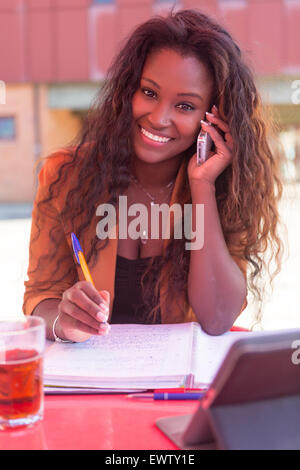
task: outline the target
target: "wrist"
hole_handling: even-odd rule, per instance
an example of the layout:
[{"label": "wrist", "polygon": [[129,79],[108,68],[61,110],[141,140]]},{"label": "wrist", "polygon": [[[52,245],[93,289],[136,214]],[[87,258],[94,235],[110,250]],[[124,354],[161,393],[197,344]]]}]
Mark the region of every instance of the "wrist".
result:
[{"label": "wrist", "polygon": [[61,342],[72,343],[74,342],[66,338],[60,326],[59,320],[60,314],[58,314],[53,323],[52,329],[53,337],[56,342]]},{"label": "wrist", "polygon": [[196,180],[192,180],[190,183],[190,188],[192,199],[192,200],[196,199],[203,198],[203,196],[211,194],[211,195],[215,195],[215,183],[211,181],[204,179],[198,179]]}]

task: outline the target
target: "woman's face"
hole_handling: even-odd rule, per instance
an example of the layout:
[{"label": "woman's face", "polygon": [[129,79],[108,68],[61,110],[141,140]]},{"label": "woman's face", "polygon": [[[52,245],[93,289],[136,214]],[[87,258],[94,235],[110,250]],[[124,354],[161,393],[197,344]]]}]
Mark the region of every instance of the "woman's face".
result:
[{"label": "woman's face", "polygon": [[208,109],[213,91],[213,80],[206,66],[193,56],[183,57],[174,50],[163,49],[148,56],[141,77],[140,86],[133,96],[132,104],[133,120],[133,144],[136,157],[145,162],[156,163],[178,156],[192,145],[196,138],[200,128],[200,120],[205,118],[205,113]]}]

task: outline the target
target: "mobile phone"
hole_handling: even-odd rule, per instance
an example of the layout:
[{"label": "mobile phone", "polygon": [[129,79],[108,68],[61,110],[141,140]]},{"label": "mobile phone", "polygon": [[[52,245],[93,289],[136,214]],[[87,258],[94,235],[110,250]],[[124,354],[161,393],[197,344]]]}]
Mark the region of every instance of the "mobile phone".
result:
[{"label": "mobile phone", "polygon": [[201,165],[209,158],[209,154],[211,150],[213,142],[209,134],[201,129],[198,135],[197,140],[197,165]]}]

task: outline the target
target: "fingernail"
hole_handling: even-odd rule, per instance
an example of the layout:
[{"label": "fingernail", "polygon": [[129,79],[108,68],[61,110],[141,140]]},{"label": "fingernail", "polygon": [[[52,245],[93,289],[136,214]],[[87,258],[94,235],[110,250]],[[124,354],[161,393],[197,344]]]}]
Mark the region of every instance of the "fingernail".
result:
[{"label": "fingernail", "polygon": [[206,112],[205,114],[211,117],[214,117],[214,114],[210,113],[211,112]]},{"label": "fingernail", "polygon": [[211,126],[211,123],[207,122],[203,120],[201,120],[201,123],[207,126]]},{"label": "fingernail", "polygon": [[213,105],[213,109],[217,112],[218,112],[218,107],[217,109],[216,105]]},{"label": "fingernail", "polygon": [[102,322],[106,322],[108,317],[104,312],[98,312],[96,316],[98,317],[96,318]]},{"label": "fingernail", "polygon": [[99,333],[101,333],[103,335],[107,335],[109,332],[111,328],[111,327],[108,323],[100,325],[99,329]]},{"label": "fingernail", "polygon": [[109,305],[108,307],[107,303],[103,302],[99,305],[99,307],[101,311],[108,312],[109,310]]}]

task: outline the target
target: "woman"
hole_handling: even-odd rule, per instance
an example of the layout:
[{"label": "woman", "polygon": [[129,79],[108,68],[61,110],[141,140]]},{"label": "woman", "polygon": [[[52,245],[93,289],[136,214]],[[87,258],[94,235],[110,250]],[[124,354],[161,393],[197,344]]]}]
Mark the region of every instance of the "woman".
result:
[{"label": "woman", "polygon": [[[39,175],[39,187],[34,206],[30,248],[30,260],[23,309],[26,314],[40,315],[47,321],[47,338],[68,341],[83,341],[92,335],[108,333],[109,323],[172,322],[198,321],[207,333],[217,335],[229,330],[247,303],[247,269],[250,289],[260,298],[261,294],[256,284],[264,264],[262,255],[271,243],[279,269],[281,244],[276,232],[278,219],[277,201],[281,193],[281,186],[275,170],[275,162],[266,139],[266,124],[261,114],[261,103],[250,71],[242,59],[240,50],[228,32],[208,17],[194,10],[183,10],[164,18],[156,17],[139,26],[132,34],[110,68],[106,82],[94,107],[90,112],[79,144],[49,156]],[[194,228],[198,207],[205,207],[201,223],[204,239],[203,247],[186,250],[186,236],[176,237],[174,219],[169,239],[164,238],[161,220],[156,238],[143,229],[139,238],[129,236],[102,238],[97,236],[97,224],[105,214],[96,210],[104,203],[111,204],[120,215],[120,196],[126,197],[127,208],[138,202],[149,209],[147,213],[149,226],[153,226],[150,204],[191,204]],[[74,231],[81,243],[96,286],[84,280],[80,267],[75,265],[70,235]],[[201,128],[211,136],[214,145],[208,160],[199,167],[196,162],[196,139]],[[135,217],[128,215],[129,225]]]}]

